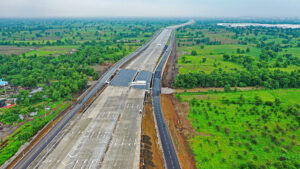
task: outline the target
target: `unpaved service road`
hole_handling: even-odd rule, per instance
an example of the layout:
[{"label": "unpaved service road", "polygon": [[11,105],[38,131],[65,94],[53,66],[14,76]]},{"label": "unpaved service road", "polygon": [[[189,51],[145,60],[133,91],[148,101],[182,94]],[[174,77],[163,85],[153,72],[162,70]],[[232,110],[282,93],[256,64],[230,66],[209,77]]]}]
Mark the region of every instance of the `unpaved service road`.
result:
[{"label": "unpaved service road", "polygon": [[62,139],[53,139],[58,143],[52,147],[46,148],[40,156],[31,164],[29,168],[55,169],[60,168],[93,168],[116,169],[138,169],[140,160],[141,116],[140,112],[144,107],[145,89],[138,89],[136,86],[130,87],[130,82],[134,81],[135,77],[139,77],[139,73],[148,74],[144,71],[153,73],[159,58],[163,51],[173,29],[165,28],[150,45],[147,49],[142,52],[139,56],[130,61],[121,72],[128,72],[127,76],[120,74],[116,76],[116,80],[111,83],[86,111],[82,114],[73,119],[68,129],[63,130]]}]

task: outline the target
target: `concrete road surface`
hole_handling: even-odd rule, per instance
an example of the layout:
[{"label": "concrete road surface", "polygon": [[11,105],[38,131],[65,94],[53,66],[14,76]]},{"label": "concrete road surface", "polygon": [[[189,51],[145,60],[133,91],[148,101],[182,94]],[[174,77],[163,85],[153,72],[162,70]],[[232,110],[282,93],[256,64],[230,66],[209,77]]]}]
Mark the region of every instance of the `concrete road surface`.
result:
[{"label": "concrete road surface", "polygon": [[[143,99],[145,95],[145,91],[127,87],[123,87],[109,86],[82,116],[75,122],[70,130],[63,138],[52,152],[39,164],[37,166],[44,169],[63,168],[100,168],[100,166],[112,166],[110,168],[137,168],[133,165],[138,163],[139,157],[135,154],[139,154],[139,141],[138,137],[139,133],[138,127],[139,127],[141,117],[139,111],[143,106]],[[118,155],[118,151],[127,152],[126,156],[121,158],[122,154]]]},{"label": "concrete road surface", "polygon": [[[54,139],[52,144],[54,147],[45,148],[42,154],[32,162],[29,168],[53,169],[66,168],[94,168],[139,169],[140,143],[141,116],[138,111],[143,108],[144,104],[145,90],[141,89],[136,89],[129,86],[115,84],[107,87],[103,92],[87,110],[81,115],[71,121],[72,126],[69,125],[69,129],[65,129],[61,135],[62,139]],[[141,54],[124,67],[127,69],[135,70],[138,72],[143,70],[153,72],[173,29],[166,28],[156,38]]]},{"label": "concrete road surface", "polygon": [[172,31],[172,29],[165,28],[161,33],[150,45],[147,49],[125,67],[127,69],[139,70],[143,70],[151,72],[153,72],[155,67],[156,67],[158,60],[161,55],[163,50],[165,47],[166,43],[167,43],[169,38]]}]

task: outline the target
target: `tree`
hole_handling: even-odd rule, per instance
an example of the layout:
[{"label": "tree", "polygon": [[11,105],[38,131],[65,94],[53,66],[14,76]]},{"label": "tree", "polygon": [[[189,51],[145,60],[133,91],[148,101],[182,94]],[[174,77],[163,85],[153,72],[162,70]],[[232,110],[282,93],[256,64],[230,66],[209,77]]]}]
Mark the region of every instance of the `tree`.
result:
[{"label": "tree", "polygon": [[55,90],[54,90],[52,94],[52,99],[56,101],[57,100],[60,98],[60,94],[59,91]]},{"label": "tree", "polygon": [[230,56],[226,54],[225,55],[224,53],[223,58],[224,61],[228,61],[230,58]]},{"label": "tree", "polygon": [[247,48],[246,51],[248,54],[250,52],[250,48]]},{"label": "tree", "polygon": [[186,63],[186,56],[183,56],[181,57],[182,63]]},{"label": "tree", "polygon": [[224,91],[226,92],[230,92],[231,91],[231,87],[230,84],[226,84],[224,87]]},{"label": "tree", "polygon": [[281,102],[279,98],[275,98],[275,105],[279,106]]},{"label": "tree", "polygon": [[191,55],[193,56],[197,56],[197,51],[193,50],[192,49]]},{"label": "tree", "polygon": [[255,103],[257,106],[262,104],[263,103],[262,99],[258,96],[256,96],[254,97]]}]

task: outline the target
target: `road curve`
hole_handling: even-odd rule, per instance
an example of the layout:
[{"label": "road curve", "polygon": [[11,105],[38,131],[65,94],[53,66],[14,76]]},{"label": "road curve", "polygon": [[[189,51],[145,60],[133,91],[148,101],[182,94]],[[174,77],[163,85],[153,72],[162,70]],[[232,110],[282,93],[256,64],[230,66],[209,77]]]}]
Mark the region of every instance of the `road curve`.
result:
[{"label": "road curve", "polygon": [[167,127],[166,127],[164,119],[162,114],[159,95],[160,95],[160,86],[161,74],[163,67],[163,66],[167,59],[172,49],[172,48],[174,41],[174,30],[172,34],[172,40],[171,38],[170,44],[161,61],[157,67],[154,75],[153,82],[153,101],[155,116],[157,124],[158,131],[159,133],[162,146],[166,164],[168,169],[181,169],[180,165],[176,152],[175,148],[173,145],[172,139],[169,132]]},{"label": "road curve", "polygon": [[161,76],[164,68],[165,63],[167,60],[173,48],[173,44],[175,43],[175,30],[180,27],[183,27],[190,24],[192,24],[195,22],[192,20],[184,24],[168,27],[173,30],[172,35],[172,37],[169,45],[160,62],[155,71],[153,79],[153,90],[152,88],[153,99],[154,111],[158,130],[159,136],[160,134],[160,139],[162,146],[163,152],[165,159],[166,164],[168,169],[179,169],[181,168],[173,142],[168,129],[165,123],[161,108],[159,95],[160,95],[161,80]]}]

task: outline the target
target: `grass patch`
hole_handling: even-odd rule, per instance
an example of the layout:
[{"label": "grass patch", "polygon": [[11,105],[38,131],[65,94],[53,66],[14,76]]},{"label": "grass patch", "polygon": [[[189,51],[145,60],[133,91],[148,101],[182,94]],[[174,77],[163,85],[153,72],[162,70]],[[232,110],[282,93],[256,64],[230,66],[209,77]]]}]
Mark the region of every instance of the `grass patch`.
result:
[{"label": "grass patch", "polygon": [[300,98],[299,99],[300,89],[280,89],[278,90],[264,90],[224,93],[185,93],[177,94],[176,97],[190,104],[190,112],[188,117],[198,134],[189,140],[190,147],[195,155],[197,163],[197,168],[270,168],[295,168],[299,167],[299,158],[298,154],[299,150],[299,141],[296,136],[299,136],[299,122],[298,118]]}]

